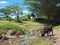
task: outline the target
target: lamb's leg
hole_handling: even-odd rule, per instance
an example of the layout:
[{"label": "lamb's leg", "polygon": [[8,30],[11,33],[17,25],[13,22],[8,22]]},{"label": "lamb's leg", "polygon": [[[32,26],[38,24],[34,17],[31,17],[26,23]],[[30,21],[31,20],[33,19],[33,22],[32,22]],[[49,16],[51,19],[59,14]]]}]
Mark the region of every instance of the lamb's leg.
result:
[{"label": "lamb's leg", "polygon": [[47,36],[49,36],[50,32],[49,30],[47,33]]}]

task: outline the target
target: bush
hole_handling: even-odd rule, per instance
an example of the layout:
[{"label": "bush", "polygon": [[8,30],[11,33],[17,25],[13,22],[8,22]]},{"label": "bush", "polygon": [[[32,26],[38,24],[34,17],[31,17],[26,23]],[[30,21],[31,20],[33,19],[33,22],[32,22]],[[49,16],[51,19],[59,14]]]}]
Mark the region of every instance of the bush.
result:
[{"label": "bush", "polygon": [[26,16],[24,16],[19,18],[23,21],[28,21],[30,19]]},{"label": "bush", "polygon": [[10,17],[6,19],[9,21],[13,21],[14,19]]},{"label": "bush", "polygon": [[10,17],[6,18],[5,17],[3,18],[4,17],[0,18],[0,20],[4,20],[13,21],[14,19]]},{"label": "bush", "polygon": [[35,21],[41,22],[45,22],[45,24],[48,20],[45,18],[36,18]]},{"label": "bush", "polygon": [[7,20],[7,18],[1,18],[0,16],[0,20]]},{"label": "bush", "polygon": [[25,34],[25,29],[23,28],[18,24],[9,22],[10,23],[0,23],[0,31],[8,30],[11,29],[16,35],[16,33],[19,34]]}]

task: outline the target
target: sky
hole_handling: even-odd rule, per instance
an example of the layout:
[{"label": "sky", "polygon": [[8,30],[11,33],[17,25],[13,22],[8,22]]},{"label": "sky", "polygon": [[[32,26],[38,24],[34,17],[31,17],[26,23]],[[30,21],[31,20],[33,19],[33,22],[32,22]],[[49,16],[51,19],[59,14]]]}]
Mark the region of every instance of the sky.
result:
[{"label": "sky", "polygon": [[25,0],[0,0],[0,8],[2,8],[6,6],[11,5],[13,3],[20,3],[20,7],[24,1]]},{"label": "sky", "polygon": [[[28,13],[28,12],[26,8],[28,6],[21,4],[25,1],[23,0],[0,0],[0,8],[3,8],[14,3],[17,3],[23,10],[23,13],[26,13],[24,14]],[[20,4],[18,4],[18,3],[19,3]]]}]

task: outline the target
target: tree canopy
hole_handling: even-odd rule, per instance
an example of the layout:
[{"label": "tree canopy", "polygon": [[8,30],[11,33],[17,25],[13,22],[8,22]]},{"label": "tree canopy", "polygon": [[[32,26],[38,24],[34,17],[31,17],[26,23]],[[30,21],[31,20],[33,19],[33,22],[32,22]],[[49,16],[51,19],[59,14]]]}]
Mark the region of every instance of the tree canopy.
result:
[{"label": "tree canopy", "polygon": [[9,17],[9,14],[13,13],[12,12],[10,9],[6,8],[2,8],[1,10],[0,8],[0,12],[4,13],[6,16],[7,17]]},{"label": "tree canopy", "polygon": [[13,14],[14,12],[15,16],[16,14],[17,20],[15,21],[20,22],[19,17],[19,16],[23,14],[22,11],[22,9],[17,5],[11,5],[6,7],[11,10]]},{"label": "tree canopy", "polygon": [[57,24],[60,23],[59,17],[60,19],[60,12],[59,14],[60,10],[60,7],[57,6],[59,2],[60,5],[60,0],[25,0],[24,4],[27,4],[25,5],[29,4],[31,6],[28,8],[36,14],[37,12],[39,16],[40,14],[40,16],[43,15],[47,17],[48,21],[48,22],[53,21],[54,23],[54,20]]}]

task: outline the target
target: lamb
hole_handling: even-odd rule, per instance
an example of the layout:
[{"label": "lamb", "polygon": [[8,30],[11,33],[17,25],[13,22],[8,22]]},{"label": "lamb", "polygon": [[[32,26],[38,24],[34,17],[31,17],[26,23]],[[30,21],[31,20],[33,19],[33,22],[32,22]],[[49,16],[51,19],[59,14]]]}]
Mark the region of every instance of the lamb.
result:
[{"label": "lamb", "polygon": [[44,28],[41,32],[41,36],[44,37],[46,33],[48,36],[51,31],[53,36],[53,32],[52,25],[49,25],[45,27]]}]

